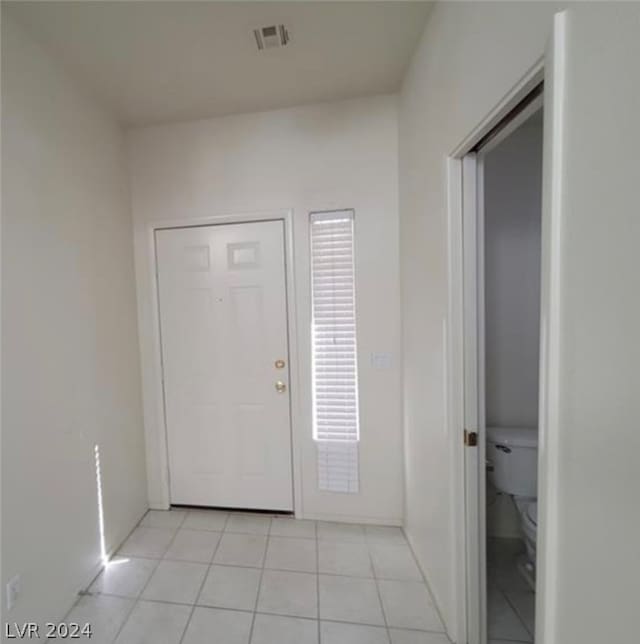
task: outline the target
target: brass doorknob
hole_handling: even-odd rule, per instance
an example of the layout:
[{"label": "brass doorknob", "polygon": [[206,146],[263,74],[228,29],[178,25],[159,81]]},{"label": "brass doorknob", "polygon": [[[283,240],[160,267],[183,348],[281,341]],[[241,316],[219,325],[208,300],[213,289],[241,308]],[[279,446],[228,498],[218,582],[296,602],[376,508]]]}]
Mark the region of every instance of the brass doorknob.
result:
[{"label": "brass doorknob", "polygon": [[278,393],[284,393],[286,390],[286,386],[284,382],[282,381],[277,381],[275,384],[275,388]]}]

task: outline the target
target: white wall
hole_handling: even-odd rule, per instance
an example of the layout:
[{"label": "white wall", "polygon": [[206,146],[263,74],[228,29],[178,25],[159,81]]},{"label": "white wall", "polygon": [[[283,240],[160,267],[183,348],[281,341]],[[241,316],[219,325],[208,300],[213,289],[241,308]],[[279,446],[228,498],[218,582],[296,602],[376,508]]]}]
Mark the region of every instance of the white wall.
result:
[{"label": "white wall", "polygon": [[100,557],[94,444],[100,448],[107,548],[114,548],[125,538],[147,507],[131,225],[124,140],[121,131],[3,12],[2,21],[2,456],[2,588],[16,573],[22,577],[22,594],[6,621],[25,622],[61,619],[75,600],[75,595],[97,571]]},{"label": "white wall", "polygon": [[[214,215],[271,210],[294,209],[296,297],[300,379],[297,391],[302,420],[294,428],[301,448],[302,480],[302,511],[305,516],[359,519],[387,523],[401,523],[403,510],[400,351],[400,325],[397,192],[397,97],[380,97],[132,130],[130,134],[133,211],[135,223],[138,290],[150,499],[152,506],[166,507],[166,473],[161,410],[157,380],[159,367],[154,342],[149,225],[167,220],[189,222]],[[357,495],[318,492],[317,485],[315,446],[312,440],[310,382],[310,329],[308,212],[353,207],[356,213],[356,271],[361,427],[360,462],[361,492]],[[373,352],[391,353],[393,363],[391,369],[373,369],[369,355]]]},{"label": "white wall", "polygon": [[552,147],[545,145],[545,205],[543,225],[543,255],[549,262],[543,281],[543,347],[543,398],[541,430],[543,440],[542,463],[547,473],[539,539],[545,547],[538,568],[548,593],[538,601],[538,612],[548,618],[536,628],[544,644],[621,642],[638,640],[638,597],[640,525],[638,494],[640,487],[640,338],[640,272],[639,268],[640,226],[638,187],[640,180],[640,78],[637,71],[640,58],[640,3],[587,3],[570,7],[566,16],[565,79],[554,77],[565,88],[562,99],[552,82],[554,100],[544,118],[554,127]]},{"label": "white wall", "polygon": [[446,158],[542,55],[552,27],[552,16],[557,7],[553,2],[469,3],[446,2],[435,6],[402,87],[400,103],[400,210],[401,266],[404,354],[404,404],[406,471],[406,529],[419,560],[427,574],[451,635],[456,638],[456,611],[459,604],[454,583],[456,572],[452,465],[453,442],[461,439],[462,427],[451,427],[447,415],[447,375],[446,336],[448,283],[447,270],[447,203]]},{"label": "white wall", "polygon": [[538,428],[538,391],[540,324],[540,264],[542,188],[542,120],[539,114],[525,123],[484,157],[485,279],[485,332],[486,426]]}]

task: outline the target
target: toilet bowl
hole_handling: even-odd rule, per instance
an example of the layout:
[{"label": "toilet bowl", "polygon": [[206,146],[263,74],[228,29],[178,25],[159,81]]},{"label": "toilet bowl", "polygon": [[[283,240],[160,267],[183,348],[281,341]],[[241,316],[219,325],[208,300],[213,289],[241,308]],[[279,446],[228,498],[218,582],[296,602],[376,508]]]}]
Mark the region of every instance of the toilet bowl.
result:
[{"label": "toilet bowl", "polygon": [[527,552],[529,575],[535,576],[537,524],[537,456],[538,434],[536,429],[522,428],[488,427],[487,432],[487,461],[490,466],[489,477],[494,486],[501,492],[511,495],[519,514],[522,532]]}]

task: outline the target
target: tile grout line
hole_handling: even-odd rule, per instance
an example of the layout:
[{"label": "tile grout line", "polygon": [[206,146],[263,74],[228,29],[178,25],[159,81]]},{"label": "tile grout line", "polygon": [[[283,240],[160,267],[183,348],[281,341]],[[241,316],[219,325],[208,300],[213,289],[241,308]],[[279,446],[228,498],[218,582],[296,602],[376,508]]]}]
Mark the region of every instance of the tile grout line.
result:
[{"label": "tile grout line", "polygon": [[[95,593],[90,591],[89,589],[104,572],[107,567],[103,564],[99,570],[84,588],[77,593],[77,599],[69,609],[63,618],[63,621],[67,620],[69,614],[77,605],[80,600],[83,596],[90,596],[103,594],[105,593]],[[113,551],[109,558],[111,559],[116,555],[132,534],[140,527],[142,522],[151,510],[147,509],[135,525],[126,536]]]},{"label": "tile grout line", "polygon": [[[519,611],[516,608],[511,601],[507,592],[503,591],[501,588],[496,589],[502,594],[505,600],[513,612],[524,629],[531,638],[535,637],[530,631],[526,624],[520,615]],[[533,642],[533,639],[528,640],[529,643]]]},{"label": "tile grout line", "polygon": [[391,644],[391,634],[384,606],[376,572],[368,536],[367,536],[366,527],[364,528],[365,540],[365,545],[369,559],[377,594],[385,626],[388,643]]},{"label": "tile grout line", "polygon": [[[343,577],[361,580],[370,580],[377,579],[381,581],[390,581],[424,583],[423,579],[413,579],[385,576],[379,576],[337,573],[324,570],[319,573],[325,576],[338,577]],[[267,570],[286,572],[294,572],[310,574],[315,574],[312,570],[296,568],[273,567],[259,566],[236,563],[216,562],[212,561],[210,564],[223,567],[241,568],[251,570],[259,570],[263,567]],[[134,559],[157,562],[166,561],[178,563],[192,563],[205,565],[209,565],[209,561],[181,558],[181,559],[164,556],[160,558],[136,555],[126,556],[130,559]],[[94,592],[87,592],[86,595],[102,594],[125,597],[124,595],[117,595],[116,593]],[[274,535],[275,538],[294,539],[300,539],[308,542],[313,540],[309,538],[287,537],[281,537],[278,535]],[[327,543],[334,543],[348,545],[359,545],[352,542],[343,542],[327,541]],[[265,537],[268,535],[258,534],[251,534],[250,536]],[[205,531],[209,534],[216,534],[212,531]],[[236,533],[225,533],[228,534],[238,534]]]},{"label": "tile grout line", "polygon": [[[162,556],[157,562],[147,580],[136,597],[133,599],[132,606],[111,641],[115,643],[131,617],[135,609],[140,602],[143,594],[150,582],[162,560]],[[176,537],[180,529],[186,518],[187,514],[186,512],[179,524],[175,529],[175,532],[164,552],[168,550]],[[142,518],[134,530],[141,526],[141,523],[150,511],[149,509],[146,514]]]},{"label": "tile grout line", "polygon": [[[229,518],[229,514],[227,514],[225,518],[224,524],[210,560],[197,593],[188,618],[179,641],[178,644],[182,644],[187,632],[197,605],[198,600],[201,594],[211,569],[213,560],[220,546]],[[187,513],[179,529],[181,528],[189,513]]]},{"label": "tile grout line", "polygon": [[[331,618],[320,620],[337,624],[371,627],[379,629],[386,628],[377,623],[358,621],[351,621],[347,619]],[[273,612],[265,610],[255,611],[256,615],[263,615],[310,621],[318,621],[317,618],[295,614]],[[200,608],[247,614],[253,614],[254,610],[243,608],[235,608],[224,606],[201,604],[196,604],[195,607]],[[167,600],[153,599],[143,599],[144,603],[159,604],[170,606],[192,607],[192,604]],[[444,635],[442,631],[415,628],[403,626],[404,627],[390,627],[410,632],[420,634],[431,634]],[[115,597],[121,599],[127,599],[134,601],[131,597],[125,597],[120,595],[108,594],[103,594],[107,597]],[[532,644],[521,640],[505,640],[510,642],[513,641],[519,644]]]},{"label": "tile grout line", "polygon": [[411,543],[406,534],[404,528],[401,528],[407,545],[420,574],[423,583],[427,589],[432,606],[434,607],[442,628],[442,632],[449,641],[452,641],[446,630],[446,626],[439,607],[436,601],[435,596],[428,581],[427,577],[419,563]]},{"label": "tile grout line", "polygon": [[[187,511],[175,528],[173,535],[160,559],[149,557],[132,557],[155,561],[155,565],[147,581],[136,597],[126,599],[133,599],[132,606],[115,635],[115,640],[119,637],[137,605],[144,601],[186,606],[190,605],[191,609],[178,643],[183,643],[196,607],[225,609],[225,607],[207,606],[197,603],[209,575],[222,540],[225,534],[245,534],[255,536],[265,536],[265,540],[260,567],[229,564],[219,564],[223,566],[257,569],[261,571],[253,610],[241,609],[226,609],[246,613],[251,613],[252,617],[249,638],[253,637],[256,617],[260,614],[287,616],[286,614],[272,613],[258,610],[265,570],[269,570],[267,566],[267,555],[271,538],[298,539],[315,543],[316,553],[315,559],[316,567],[317,616],[316,617],[318,642],[321,638],[320,583],[319,549],[321,541],[317,521],[313,522],[314,537],[308,537],[297,535],[273,535],[274,516],[270,516],[266,534],[262,535],[255,532],[228,532],[230,513],[226,514],[223,526],[217,531],[194,529],[195,532],[218,533],[219,537],[210,560],[206,566],[206,570],[200,587],[193,603],[188,603],[154,600],[144,600],[143,595],[158,567],[162,561],[181,561],[204,564],[205,562],[191,562],[187,560],[177,560],[166,558],[166,554],[171,547],[187,520],[190,511]],[[366,526],[362,526],[364,533],[363,544],[366,550],[373,577],[361,577],[331,573],[327,575],[364,580],[372,579],[375,584],[387,635],[387,642],[391,642],[391,633],[380,591],[380,582],[388,577],[379,577],[374,566],[372,548],[378,544],[377,540],[366,533]],[[338,623],[366,626],[363,622],[328,619]],[[326,539],[327,543],[355,543],[349,539]],[[415,555],[409,543],[391,543],[387,545],[408,546],[415,562]],[[306,572],[304,571],[282,568],[273,569],[289,572]],[[423,584],[430,590],[419,566]],[[107,595],[124,597],[113,593],[96,593]],[[409,629],[418,632],[430,632],[423,629]],[[369,626],[380,627],[378,623]],[[291,619],[300,616],[290,615]]]},{"label": "tile grout line", "polygon": [[[336,624],[364,627],[369,627],[386,630],[384,626],[382,626],[378,623],[374,623],[358,621],[350,621],[345,619],[331,618],[325,618],[319,621],[317,618],[296,614],[271,612],[267,611],[257,611],[256,615],[262,615],[278,617],[295,620],[301,620],[321,622],[330,622]],[[401,630],[411,631],[415,633],[424,634],[443,634],[439,631],[428,631],[416,629],[411,629],[405,628]],[[529,644],[531,643],[522,642],[519,644]],[[240,612],[251,612],[250,611],[243,611],[237,611]]]},{"label": "tile grout line", "polygon": [[247,644],[251,644],[251,640],[253,639],[253,635],[259,600],[262,588],[262,584],[265,570],[266,559],[270,536],[272,523],[273,523],[273,517],[271,517],[267,532],[262,561],[262,567],[260,573],[257,590],[249,633],[248,641]]}]

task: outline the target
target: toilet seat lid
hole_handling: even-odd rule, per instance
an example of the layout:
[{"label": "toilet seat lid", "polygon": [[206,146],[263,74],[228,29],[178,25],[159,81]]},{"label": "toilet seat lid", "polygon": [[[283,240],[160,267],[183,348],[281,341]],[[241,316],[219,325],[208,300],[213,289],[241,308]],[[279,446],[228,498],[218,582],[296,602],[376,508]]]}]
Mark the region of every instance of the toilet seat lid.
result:
[{"label": "toilet seat lid", "polygon": [[537,525],[538,520],[537,509],[537,502],[532,502],[534,503],[529,504],[526,511],[528,519],[534,524]]}]

